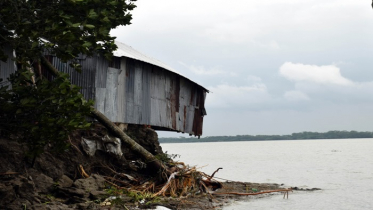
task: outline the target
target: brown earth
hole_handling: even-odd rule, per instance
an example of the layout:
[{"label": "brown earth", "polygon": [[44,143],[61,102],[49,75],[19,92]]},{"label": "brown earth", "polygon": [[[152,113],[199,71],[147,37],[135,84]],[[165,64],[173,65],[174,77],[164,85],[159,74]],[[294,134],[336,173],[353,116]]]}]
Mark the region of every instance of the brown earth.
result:
[{"label": "brown earth", "polygon": [[[72,146],[63,153],[56,154],[49,152],[49,148],[35,160],[35,165],[31,165],[32,160],[27,157],[27,147],[13,138],[0,138],[0,209],[33,209],[37,210],[80,209],[127,209],[150,208],[160,205],[173,209],[214,209],[219,208],[235,200],[244,198],[242,196],[229,194],[215,194],[218,193],[231,192],[250,193],[278,189],[282,186],[275,184],[263,184],[232,182],[224,182],[221,189],[207,193],[202,193],[176,198],[166,197],[148,198],[136,193],[128,193],[127,189],[134,186],[140,186],[150,182],[156,182],[152,172],[146,169],[146,164],[138,160],[137,156],[122,145],[123,156],[119,157],[99,151],[92,157],[85,154],[80,144],[82,136],[89,139],[102,138],[106,133],[105,129],[99,126],[92,131],[86,131],[76,132],[70,139]],[[152,129],[141,126],[128,126],[127,134],[154,155],[164,157],[163,153],[158,141],[157,134]],[[121,188],[114,188],[111,183],[120,183]],[[90,177],[84,177],[86,173]]]}]

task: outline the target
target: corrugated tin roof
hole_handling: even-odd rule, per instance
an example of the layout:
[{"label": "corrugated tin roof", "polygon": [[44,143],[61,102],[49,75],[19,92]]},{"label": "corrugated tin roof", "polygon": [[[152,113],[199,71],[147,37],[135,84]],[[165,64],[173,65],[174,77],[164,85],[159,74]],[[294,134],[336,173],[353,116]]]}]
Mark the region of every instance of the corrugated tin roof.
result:
[{"label": "corrugated tin roof", "polygon": [[175,73],[195,83],[203,88],[208,92],[208,90],[201,85],[186,77],[172,68],[158,60],[143,54],[142,53],[123,43],[116,41],[115,42],[116,46],[117,44],[118,49],[113,52],[114,56],[119,57],[126,57],[152,64],[160,67]]}]

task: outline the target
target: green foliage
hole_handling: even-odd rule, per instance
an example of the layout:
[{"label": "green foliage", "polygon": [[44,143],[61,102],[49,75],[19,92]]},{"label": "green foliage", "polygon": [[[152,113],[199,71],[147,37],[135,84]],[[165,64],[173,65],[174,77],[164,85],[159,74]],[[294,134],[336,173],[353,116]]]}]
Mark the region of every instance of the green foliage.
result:
[{"label": "green foliage", "polygon": [[66,149],[68,145],[66,141],[70,133],[77,129],[86,129],[91,125],[86,120],[86,116],[89,116],[91,109],[92,101],[86,102],[83,97],[79,92],[80,88],[70,83],[67,74],[63,74],[52,81],[42,80],[37,80],[35,84],[31,83],[33,74],[28,71],[19,71],[11,76],[12,90],[5,87],[0,87],[0,130],[6,133],[13,134],[19,134],[22,140],[28,144],[30,153],[34,157],[42,153],[46,145],[51,145],[57,152]]},{"label": "green foliage", "polygon": [[8,46],[15,50],[16,56],[15,60],[19,71],[10,79],[12,83],[12,89],[8,91],[8,87],[0,87],[0,131],[10,133],[16,132],[22,136],[24,141],[28,143],[32,155],[35,156],[41,153],[46,145],[51,145],[58,150],[66,148],[66,140],[69,133],[73,130],[87,128],[89,124],[85,118],[90,112],[91,102],[85,102],[77,86],[71,85],[68,79],[68,75],[62,75],[51,81],[37,79],[35,85],[31,80],[32,75],[29,71],[35,62],[40,63],[39,59],[46,52],[55,55],[63,61],[68,62],[76,69],[81,70],[76,58],[81,54],[90,55],[100,53],[109,59],[116,48],[114,41],[115,37],[109,35],[110,30],[120,25],[129,25],[132,17],[129,12],[135,8],[134,0],[6,0],[0,0],[0,59],[5,61],[4,45]]},{"label": "green foliage", "polygon": [[126,194],[133,199],[131,200],[135,202],[140,202],[145,204],[146,205],[151,205],[149,204],[160,202],[160,198],[156,196],[155,195],[155,194],[148,192],[140,192],[130,191]]},{"label": "green foliage", "polygon": [[125,189],[121,189],[114,186],[110,186],[105,190],[109,196],[115,196],[115,199],[111,200],[112,205],[122,205],[124,204],[122,199],[121,198],[122,195],[125,195],[131,198],[131,201],[135,203],[142,203],[146,205],[149,205],[155,203],[160,202],[160,198],[153,193],[147,192],[133,191],[129,191]]},{"label": "green foliage", "polygon": [[119,188],[118,188],[114,186],[107,186],[109,187],[105,189],[106,193],[110,196],[117,196],[125,194],[129,193],[128,192],[126,189],[122,188],[123,189]]},{"label": "green foliage", "polygon": [[16,51],[18,63],[24,64],[30,60],[34,60],[39,57],[43,52],[48,51],[65,61],[69,61],[74,59],[80,54],[91,55],[98,51],[102,51],[104,55],[108,58],[112,55],[112,51],[116,49],[114,42],[115,37],[110,36],[109,31],[117,26],[130,24],[132,17],[129,12],[135,8],[134,0],[27,0],[0,0],[0,58],[4,60],[4,54],[1,50],[2,46],[6,44],[10,45]]}]

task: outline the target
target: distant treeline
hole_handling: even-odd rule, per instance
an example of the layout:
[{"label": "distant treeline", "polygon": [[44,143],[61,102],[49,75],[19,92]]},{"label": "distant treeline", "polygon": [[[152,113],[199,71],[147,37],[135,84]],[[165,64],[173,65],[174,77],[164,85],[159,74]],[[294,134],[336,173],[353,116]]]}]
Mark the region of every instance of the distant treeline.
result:
[{"label": "distant treeline", "polygon": [[294,133],[290,135],[247,135],[225,136],[210,136],[204,137],[199,139],[195,137],[185,138],[186,137],[172,138],[159,138],[159,143],[181,143],[204,142],[211,142],[234,141],[254,141],[277,140],[291,140],[314,139],[337,139],[360,138],[373,138],[373,132],[368,132],[346,131],[329,131],[324,133],[312,132],[306,132]]}]

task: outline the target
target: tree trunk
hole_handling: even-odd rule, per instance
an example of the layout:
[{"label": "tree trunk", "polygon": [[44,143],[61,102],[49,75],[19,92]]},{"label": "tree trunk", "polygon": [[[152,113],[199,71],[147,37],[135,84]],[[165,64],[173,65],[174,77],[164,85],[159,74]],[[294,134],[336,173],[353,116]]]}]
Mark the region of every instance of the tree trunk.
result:
[{"label": "tree trunk", "polygon": [[[103,114],[99,111],[93,107],[91,112],[94,118],[96,119],[102,124],[111,132],[117,136],[119,138],[133,151],[141,156],[141,157],[153,171],[153,172],[158,173],[159,171],[162,175],[165,171],[168,175],[168,172],[167,167],[164,165],[149,152],[123,132],[121,129],[112,122]],[[46,58],[42,56],[41,59],[42,61],[47,67],[54,76],[58,76],[59,72]]]},{"label": "tree trunk", "polygon": [[126,134],[117,126],[112,122],[103,114],[96,109],[92,107],[92,115],[102,124],[110,131],[123,141],[130,149],[140,155],[145,162],[153,169],[158,170],[155,172],[167,172],[167,168],[157,159],[149,152],[140,145]]},{"label": "tree trunk", "polygon": [[49,71],[49,72],[53,74],[53,76],[57,76],[59,75],[59,71],[48,61],[50,60],[48,60],[43,56],[41,56],[41,60],[46,66]]}]

